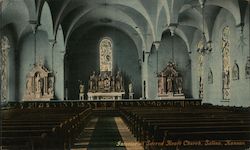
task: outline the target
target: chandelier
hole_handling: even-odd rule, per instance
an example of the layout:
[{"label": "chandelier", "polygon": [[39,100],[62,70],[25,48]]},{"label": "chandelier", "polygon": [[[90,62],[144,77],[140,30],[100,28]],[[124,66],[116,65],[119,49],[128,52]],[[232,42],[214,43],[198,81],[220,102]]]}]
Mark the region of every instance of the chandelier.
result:
[{"label": "chandelier", "polygon": [[205,10],[204,11],[205,7],[205,0],[200,0],[200,3],[202,11],[202,35],[201,39],[198,44],[197,47],[197,52],[203,54],[207,54],[211,52],[212,50],[211,41],[207,41],[206,39],[205,30],[205,14],[204,16]]}]

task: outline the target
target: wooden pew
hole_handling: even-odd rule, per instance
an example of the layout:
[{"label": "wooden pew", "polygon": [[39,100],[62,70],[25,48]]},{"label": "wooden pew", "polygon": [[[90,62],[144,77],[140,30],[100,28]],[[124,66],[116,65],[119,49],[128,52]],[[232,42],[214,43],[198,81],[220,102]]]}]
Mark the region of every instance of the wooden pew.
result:
[{"label": "wooden pew", "polygon": [[207,109],[202,107],[197,108],[180,108],[156,108],[158,109],[150,108],[144,108],[137,109],[125,108],[121,108],[120,112],[126,122],[134,135],[136,136],[138,140],[144,143],[157,142],[163,142],[169,140],[232,140],[243,140],[250,141],[250,126],[249,109],[239,111],[239,109],[230,109],[232,108],[223,109],[216,107],[211,107]]},{"label": "wooden pew", "polygon": [[2,128],[0,132],[0,139],[2,142],[0,146],[4,149],[20,149],[18,148],[27,149],[62,149],[70,147],[71,142],[74,137],[84,125],[86,123],[87,119],[91,114],[91,109],[87,107],[75,109],[73,108],[47,108],[25,109],[14,109],[8,110],[3,113]]}]

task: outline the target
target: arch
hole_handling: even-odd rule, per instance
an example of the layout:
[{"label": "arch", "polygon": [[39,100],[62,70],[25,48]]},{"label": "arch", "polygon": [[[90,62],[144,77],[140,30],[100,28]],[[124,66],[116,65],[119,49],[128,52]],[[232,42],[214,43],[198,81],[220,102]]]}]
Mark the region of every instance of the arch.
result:
[{"label": "arch", "polygon": [[[189,38],[188,38],[186,33],[183,31],[182,27],[177,27],[175,30],[175,34],[179,36],[185,43],[186,44],[188,53],[190,53],[191,52],[190,47],[190,43]],[[170,29],[167,28],[169,27],[165,27],[164,30],[165,31],[161,34],[165,34],[163,33]]]},{"label": "arch", "polygon": [[[202,14],[196,9],[189,9],[181,13],[181,15],[179,17],[179,23],[180,25],[194,27],[200,30],[201,31],[203,31],[203,23],[202,19],[203,21]],[[204,30],[205,36],[208,42],[209,40],[210,42],[210,37],[207,24],[205,21],[204,26]]]},{"label": "arch", "polygon": [[[111,10],[107,11],[103,14],[104,13],[100,14],[99,18],[97,18],[93,19],[92,15],[96,15],[96,13],[100,13],[104,11],[106,9],[102,8],[104,10],[96,9],[90,9],[85,12],[85,13],[80,16],[78,16],[75,20],[74,18],[74,23],[70,24],[72,25],[70,26],[65,39],[65,43],[67,44],[67,42],[70,36],[74,30],[82,24],[84,24],[88,22],[100,22],[101,17],[102,18],[106,18],[108,15],[110,20],[111,18],[112,22],[117,22],[117,21],[122,23],[131,28],[133,32],[138,34],[142,42],[142,47],[146,47],[146,43],[144,39],[144,37],[141,31],[137,28],[138,29],[132,28],[138,25],[133,20],[123,12],[116,9],[117,8],[112,8],[116,10]],[[113,14],[113,11],[117,11],[116,12],[115,16],[110,15]],[[120,18],[118,17],[121,16],[125,16],[127,17]],[[80,21],[83,17],[84,19],[84,21]],[[128,30],[125,28],[126,29],[121,28],[122,26],[120,28],[123,30]],[[142,49],[138,49],[138,51],[140,50]]]},{"label": "arch", "polygon": [[37,16],[36,13],[37,15],[36,9],[36,5],[35,0],[22,0],[25,4],[28,10],[29,14],[29,19],[32,20],[37,20]]},{"label": "arch", "polygon": [[41,25],[39,28],[42,30],[47,31],[48,37],[49,39],[53,39],[55,38],[53,34],[53,23],[51,13],[49,6],[47,2],[44,2],[43,8],[42,8],[40,21]]},{"label": "arch", "polygon": [[[116,28],[121,30],[127,34],[134,42],[136,46],[138,55],[139,57],[138,59],[142,58],[142,52],[141,54],[139,50],[142,49],[143,44],[143,40],[134,28],[133,28],[127,24],[123,23],[124,22],[115,21],[115,23],[111,23],[107,25],[108,24],[97,22],[85,22],[87,23],[80,25],[82,26],[81,29],[82,27],[81,33],[83,34],[87,32],[87,31],[93,29],[91,28],[95,28],[99,26],[108,26]],[[67,46],[68,41],[68,39],[66,44]]]},{"label": "arch", "polygon": [[[124,13],[126,18],[128,16],[137,24],[132,26],[134,27],[138,27],[139,26],[136,22],[137,20],[144,19],[147,23],[149,26],[149,30],[152,36],[152,39],[155,39],[155,32],[153,24],[147,12],[140,2],[136,1],[132,4],[133,3],[127,3],[124,1],[111,1],[113,2],[109,4],[113,7],[116,8],[115,11],[123,11]],[[83,9],[83,11],[79,13],[79,16],[75,19],[80,18],[81,18],[80,16],[84,16],[86,13],[87,12],[95,10],[102,9],[102,7],[98,6],[92,6],[89,8]],[[61,12],[62,14],[57,16],[60,17],[55,24],[56,25],[61,21],[63,21],[66,15],[63,15],[63,11]],[[127,15],[132,11],[133,11],[143,17],[133,18],[133,15]],[[143,28],[145,25],[146,24],[142,24],[141,26],[142,30]],[[73,21],[74,23],[70,26],[75,26],[73,25],[77,22]],[[69,7],[66,7],[69,3],[65,6],[65,9]],[[67,31],[66,35],[70,34]],[[117,14],[112,13],[115,15],[118,17]],[[104,13],[105,15],[105,10],[101,15]],[[72,10],[74,9],[70,8],[68,8]],[[57,27],[53,27],[56,29],[57,29]],[[81,7],[83,6],[79,6],[77,7]],[[68,10],[67,13],[69,13]],[[96,15],[97,17],[99,16],[97,15]],[[120,18],[122,18],[121,15]],[[76,6],[75,8],[77,8]]]},{"label": "arch", "polygon": [[240,25],[242,21],[241,19],[240,8],[239,10],[239,5],[238,1],[234,0],[227,0],[226,3],[227,1],[226,5],[224,1],[212,0],[210,0],[206,2],[206,5],[215,5],[223,8],[227,10],[231,13],[234,18],[235,22],[236,25]]},{"label": "arch", "polygon": [[30,19],[29,14],[29,10],[23,0],[19,0],[21,1],[15,1],[15,3],[11,3],[11,5],[6,5],[9,7],[7,7],[1,12],[1,16],[5,16],[3,17],[1,17],[0,30],[9,24],[13,24],[14,28],[17,33],[18,38],[22,32],[23,29],[27,26],[28,22],[24,20],[28,20]]}]

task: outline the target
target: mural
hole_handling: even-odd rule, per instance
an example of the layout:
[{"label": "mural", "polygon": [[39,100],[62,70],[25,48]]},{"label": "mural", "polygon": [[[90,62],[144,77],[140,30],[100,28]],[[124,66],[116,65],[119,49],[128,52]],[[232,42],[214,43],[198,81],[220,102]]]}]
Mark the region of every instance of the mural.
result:
[{"label": "mural", "polygon": [[229,26],[225,26],[222,32],[222,54],[223,68],[222,72],[223,92],[223,99],[225,100],[229,100],[231,96],[230,95],[230,75],[231,77],[230,68],[230,50],[229,46],[230,46],[229,42],[229,38],[230,32]]},{"label": "mural", "polygon": [[3,36],[1,40],[1,101],[6,101],[8,96],[8,54],[10,47],[8,38],[5,36]]}]

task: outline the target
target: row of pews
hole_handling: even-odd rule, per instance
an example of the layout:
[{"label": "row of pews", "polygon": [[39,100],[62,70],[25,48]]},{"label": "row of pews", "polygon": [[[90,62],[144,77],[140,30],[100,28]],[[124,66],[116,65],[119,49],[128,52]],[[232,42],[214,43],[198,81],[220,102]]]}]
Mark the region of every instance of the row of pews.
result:
[{"label": "row of pews", "polygon": [[15,107],[9,108],[3,107],[1,110],[1,125],[0,134],[0,149],[16,149],[20,150],[37,149],[69,149],[74,139],[87,122],[92,112],[91,108],[88,106],[75,107],[67,106],[63,105],[55,107],[48,107],[41,105],[38,107]]},{"label": "row of pews", "polygon": [[197,106],[195,107],[120,107],[120,113],[121,115],[131,131],[137,139],[139,141],[143,144],[146,149],[245,149],[250,147],[250,108],[237,108],[213,106]]}]

